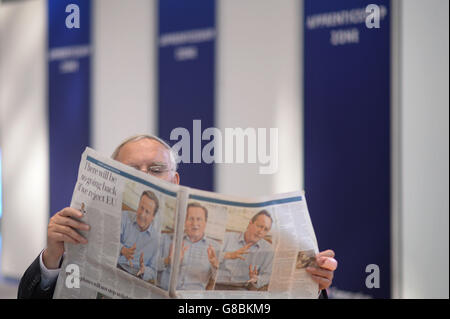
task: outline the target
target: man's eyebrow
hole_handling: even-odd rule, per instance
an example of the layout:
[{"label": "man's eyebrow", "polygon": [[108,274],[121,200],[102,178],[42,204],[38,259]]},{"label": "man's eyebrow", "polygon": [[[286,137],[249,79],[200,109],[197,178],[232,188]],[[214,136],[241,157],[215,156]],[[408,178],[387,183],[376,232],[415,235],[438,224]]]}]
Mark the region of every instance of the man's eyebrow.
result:
[{"label": "man's eyebrow", "polygon": [[[152,162],[148,165],[149,167],[154,166],[170,166],[166,163],[162,162]],[[126,165],[134,167],[138,167],[140,165],[133,163],[129,163]]]},{"label": "man's eyebrow", "polygon": [[168,164],[163,162],[153,162],[148,166],[168,166]]}]

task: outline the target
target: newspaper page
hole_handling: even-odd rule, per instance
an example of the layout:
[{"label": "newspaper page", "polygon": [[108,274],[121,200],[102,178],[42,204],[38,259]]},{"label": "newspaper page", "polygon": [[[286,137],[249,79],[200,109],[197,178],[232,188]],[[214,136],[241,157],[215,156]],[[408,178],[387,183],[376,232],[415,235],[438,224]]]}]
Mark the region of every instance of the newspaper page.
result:
[{"label": "newspaper page", "polygon": [[315,264],[315,256],[318,251],[317,243],[307,208],[304,192],[296,192],[252,199],[245,199],[208,192],[190,189],[188,204],[186,209],[182,250],[182,260],[179,266],[175,295],[180,298],[311,298],[318,298],[318,286],[304,268]]},{"label": "newspaper page", "polygon": [[319,251],[303,191],[257,198],[246,199],[197,190],[168,183],[99,154],[88,147],[82,156],[71,205],[83,213],[82,221],[90,225],[90,232],[79,232],[89,240],[87,245],[66,244],[64,257],[53,298],[292,298],[318,298],[318,286],[304,268],[315,263],[315,254]]},{"label": "newspaper page", "polygon": [[159,281],[158,274],[162,237],[173,236],[176,231],[178,185],[171,184],[113,160],[102,156],[88,147],[81,157],[78,176],[70,206],[83,212],[82,221],[90,225],[91,229],[87,232],[80,232],[89,242],[85,245],[66,244],[64,258],[53,298],[95,298],[99,299],[116,298],[169,298],[168,286]]}]

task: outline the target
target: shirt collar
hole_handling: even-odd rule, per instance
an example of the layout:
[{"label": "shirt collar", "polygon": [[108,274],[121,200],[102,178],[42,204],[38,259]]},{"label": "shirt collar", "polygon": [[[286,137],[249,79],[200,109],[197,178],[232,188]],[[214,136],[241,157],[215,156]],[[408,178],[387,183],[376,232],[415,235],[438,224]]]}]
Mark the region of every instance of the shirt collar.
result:
[{"label": "shirt collar", "polygon": [[[245,232],[241,232],[241,233],[238,238],[238,242],[243,246],[247,245],[246,240],[245,242],[245,238],[244,236]],[[254,246],[258,248],[259,248],[259,241],[257,242],[250,247]]]},{"label": "shirt collar", "polygon": [[[150,237],[153,231],[154,224],[154,220],[153,220],[149,227],[143,232],[147,232]],[[139,226],[136,221],[135,219],[134,223],[136,228],[141,232]]]},{"label": "shirt collar", "polygon": [[[188,235],[186,234],[184,234],[184,240],[186,240],[190,243],[194,244],[190,239]],[[198,241],[194,243],[203,242],[205,242],[206,241],[205,234],[204,234],[202,238]]]}]

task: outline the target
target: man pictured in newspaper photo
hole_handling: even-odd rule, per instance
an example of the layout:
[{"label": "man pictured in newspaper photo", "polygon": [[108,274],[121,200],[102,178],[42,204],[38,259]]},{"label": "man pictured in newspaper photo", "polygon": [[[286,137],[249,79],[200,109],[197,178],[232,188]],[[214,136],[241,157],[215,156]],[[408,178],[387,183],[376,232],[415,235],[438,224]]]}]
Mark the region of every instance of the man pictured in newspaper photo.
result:
[{"label": "man pictured in newspaper photo", "polygon": [[147,190],[141,194],[138,208],[136,213],[129,211],[122,211],[121,229],[120,240],[121,245],[120,254],[118,260],[117,267],[148,282],[155,283],[156,277],[157,258],[159,243],[159,230],[155,228],[154,220],[159,208],[159,201],[155,194],[151,191]]},{"label": "man pictured in newspaper photo", "polygon": [[215,290],[267,290],[271,275],[274,252],[271,243],[265,240],[264,238],[272,227],[273,219],[266,210],[262,210],[253,216],[248,225],[246,231],[242,233],[232,232],[227,232],[225,236],[225,240],[223,248],[223,256],[219,268]]},{"label": "man pictured in newspaper photo", "polygon": [[[64,243],[70,243],[76,245],[87,244],[87,239],[80,235],[77,231],[89,231],[90,225],[74,220],[83,216],[79,210],[67,206],[50,218],[47,230],[47,246],[37,257],[27,269],[21,279],[18,290],[18,298],[52,298],[54,292],[64,253]],[[113,159],[172,183],[179,184],[180,177],[176,170],[176,158],[174,152],[169,145],[157,137],[149,135],[137,135],[127,139],[115,149],[112,155]],[[318,268],[306,269],[318,284],[320,289],[326,289],[331,285],[336,264],[333,250],[325,250],[318,255]],[[326,266],[333,263],[333,267]]]},{"label": "man pictured in newspaper photo", "polygon": [[[180,266],[178,274],[177,290],[206,290],[208,283],[212,282],[218,266],[218,262],[216,255],[219,251],[217,242],[207,237],[205,233],[208,217],[208,212],[207,208],[196,202],[188,203],[185,222],[185,234],[182,246],[180,260]],[[166,236],[162,245],[161,264],[162,273],[161,276],[161,286],[167,290],[170,278],[170,266],[173,261],[173,242],[171,237]]]}]

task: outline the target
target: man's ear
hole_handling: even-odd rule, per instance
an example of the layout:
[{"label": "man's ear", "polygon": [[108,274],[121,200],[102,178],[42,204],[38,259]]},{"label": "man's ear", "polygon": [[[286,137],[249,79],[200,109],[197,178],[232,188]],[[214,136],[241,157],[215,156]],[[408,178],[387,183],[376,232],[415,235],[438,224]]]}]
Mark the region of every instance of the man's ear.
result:
[{"label": "man's ear", "polygon": [[178,172],[175,172],[174,176],[173,177],[172,182],[176,184],[180,184],[180,174],[179,176]]}]

